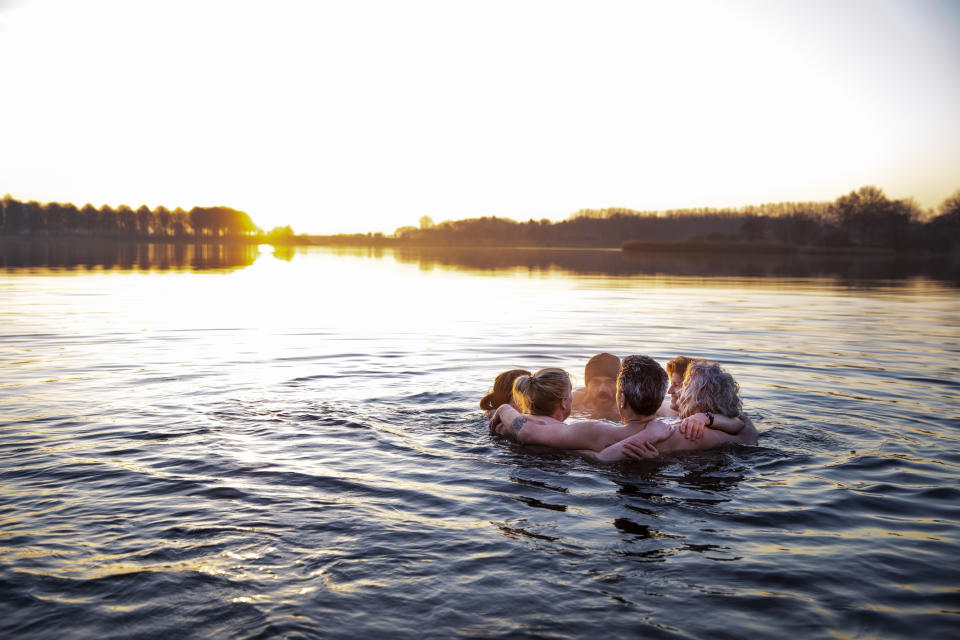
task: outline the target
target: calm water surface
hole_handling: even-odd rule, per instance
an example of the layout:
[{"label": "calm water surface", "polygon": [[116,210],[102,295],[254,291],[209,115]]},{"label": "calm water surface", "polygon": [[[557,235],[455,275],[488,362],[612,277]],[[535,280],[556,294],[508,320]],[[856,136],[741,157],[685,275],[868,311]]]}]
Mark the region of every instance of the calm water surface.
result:
[{"label": "calm water surface", "polygon": [[[122,261],[7,255],[0,281],[0,632],[2,638],[266,637],[395,637],[952,638],[960,633],[960,305],[955,270],[942,277],[893,266],[878,274],[861,265],[701,263],[667,267],[611,252],[524,253],[356,252],[316,249],[273,256],[130,255]],[[581,379],[586,358],[599,351],[648,354],[663,362],[680,353],[717,359],[735,375],[761,434],[756,446],[602,468],[560,452],[533,450],[489,436],[476,403],[503,368],[561,366]]]}]

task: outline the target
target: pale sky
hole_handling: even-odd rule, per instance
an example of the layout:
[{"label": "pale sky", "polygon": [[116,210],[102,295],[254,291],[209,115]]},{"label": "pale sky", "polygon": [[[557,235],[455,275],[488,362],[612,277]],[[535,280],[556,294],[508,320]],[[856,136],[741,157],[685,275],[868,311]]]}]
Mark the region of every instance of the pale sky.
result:
[{"label": "pale sky", "polygon": [[483,216],[561,220],[581,208],[626,207],[641,210],[830,200],[866,184],[877,185],[891,198],[913,197],[923,208],[936,207],[960,186],[960,6],[957,0],[744,0],[735,2],[363,0],[343,1],[140,0],[0,0],[0,193],[27,200],[157,207],[224,205],[247,211],[262,228],[290,223],[298,233],[390,232],[427,214],[437,221]]}]

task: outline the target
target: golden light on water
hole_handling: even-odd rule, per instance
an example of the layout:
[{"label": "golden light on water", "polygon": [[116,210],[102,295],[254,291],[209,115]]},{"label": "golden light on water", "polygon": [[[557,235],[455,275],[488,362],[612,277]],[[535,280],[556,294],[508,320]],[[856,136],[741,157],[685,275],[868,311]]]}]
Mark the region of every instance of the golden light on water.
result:
[{"label": "golden light on water", "polygon": [[[590,252],[584,260],[534,259],[527,265],[497,251],[488,263],[464,252],[358,251],[248,247],[247,252],[213,251],[179,258],[164,251],[128,253],[117,267],[0,270],[5,457],[0,552],[18,602],[0,627],[54,635],[64,624],[93,638],[124,629],[132,634],[282,635],[344,629],[374,636],[390,626],[445,635],[501,635],[532,628],[570,638],[590,636],[598,622],[625,633],[675,631],[705,638],[716,628],[748,628],[757,637],[875,634],[920,628],[949,634],[953,586],[943,569],[955,555],[951,454],[950,349],[956,342],[956,282],[925,275],[927,286],[865,277],[863,262],[835,277],[783,278],[780,262],[740,263],[714,279],[715,262],[664,265],[603,260],[607,252]],[[597,467],[573,455],[529,449],[490,436],[476,403],[497,372],[510,366],[562,366],[579,376],[587,357],[598,350],[672,357],[679,353],[717,357],[733,372],[762,433],[760,445],[622,467]],[[691,594],[711,596],[697,611],[660,604],[689,601]],[[150,255],[174,264],[170,270],[139,262]]]}]

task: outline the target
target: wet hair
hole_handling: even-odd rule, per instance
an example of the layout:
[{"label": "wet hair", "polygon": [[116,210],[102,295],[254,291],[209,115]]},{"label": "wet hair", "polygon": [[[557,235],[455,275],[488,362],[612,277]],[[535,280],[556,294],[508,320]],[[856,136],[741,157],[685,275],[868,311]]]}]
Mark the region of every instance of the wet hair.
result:
[{"label": "wet hair", "polygon": [[632,355],[623,359],[618,377],[618,388],[623,394],[630,407],[640,415],[645,416],[656,413],[663,401],[669,381],[666,371],[654,360],[648,356]]},{"label": "wet hair", "polygon": [[487,411],[494,410],[503,404],[507,404],[511,401],[512,397],[514,381],[520,376],[524,375],[529,376],[532,372],[522,369],[515,369],[502,372],[496,376],[492,390],[480,400],[480,406],[482,410]]},{"label": "wet hair", "polygon": [[569,375],[564,369],[551,367],[542,369],[531,375],[522,375],[515,380],[513,396],[514,402],[523,413],[548,416],[552,414],[558,406],[567,396],[572,386]]},{"label": "wet hair", "polygon": [[683,383],[683,390],[679,401],[680,415],[686,417],[696,413],[708,411],[732,417],[738,416],[742,410],[742,403],[739,393],[739,386],[732,376],[716,363],[701,361],[695,361],[688,366]]},{"label": "wet hair", "polygon": [[679,375],[681,380],[684,378],[688,367],[690,363],[697,361],[697,359],[684,356],[678,356],[670,360],[666,365],[666,373],[671,377],[675,374]]}]

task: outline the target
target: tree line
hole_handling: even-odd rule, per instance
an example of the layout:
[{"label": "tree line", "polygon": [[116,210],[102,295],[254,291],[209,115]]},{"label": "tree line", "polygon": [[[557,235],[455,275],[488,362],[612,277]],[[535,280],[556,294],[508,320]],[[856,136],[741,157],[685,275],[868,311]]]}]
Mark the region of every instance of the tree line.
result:
[{"label": "tree line", "polygon": [[627,242],[646,244],[718,243],[831,248],[858,247],[882,249],[948,251],[960,247],[960,189],[943,202],[937,212],[923,210],[911,199],[889,200],[878,187],[865,186],[830,202],[784,202],[730,209],[679,209],[663,211],[638,211],[622,208],[577,211],[566,220],[555,222],[546,219],[521,222],[503,218],[487,217],[434,223],[429,217],[421,218],[419,227],[400,227],[393,235],[406,243],[441,244],[498,244],[544,246],[589,246],[618,247]]},{"label": "tree line", "polygon": [[90,203],[80,208],[72,204],[21,202],[8,195],[0,201],[0,234],[11,236],[54,237],[108,237],[122,240],[145,241],[226,241],[258,238],[261,232],[247,213],[228,207],[193,207],[189,212],[178,207],[171,211],[160,205],[152,210],[144,205],[135,210],[125,204],[114,208],[107,205],[95,209]]},{"label": "tree line", "polygon": [[483,246],[541,246],[620,247],[630,243],[640,246],[704,243],[757,248],[804,247],[840,250],[851,246],[870,249],[950,251],[960,247],[960,189],[934,210],[924,211],[912,199],[888,199],[878,187],[864,186],[831,202],[784,202],[730,209],[678,209],[663,211],[639,211],[623,208],[579,210],[565,220],[555,222],[545,219],[522,222],[496,216],[435,222],[428,216],[421,217],[419,227],[400,227],[391,235],[364,233],[329,236],[297,236],[289,226],[277,227],[265,235],[246,213],[227,207],[195,207],[188,212],[181,209],[149,208],[75,206],[71,204],[19,202],[8,195],[0,201],[0,236],[89,236],[141,241],[267,241],[275,244]]}]

